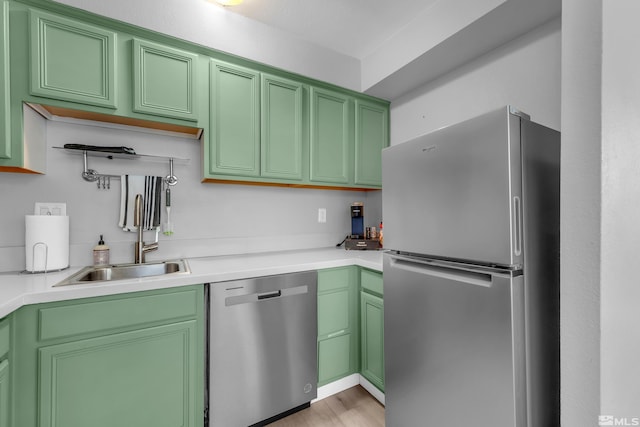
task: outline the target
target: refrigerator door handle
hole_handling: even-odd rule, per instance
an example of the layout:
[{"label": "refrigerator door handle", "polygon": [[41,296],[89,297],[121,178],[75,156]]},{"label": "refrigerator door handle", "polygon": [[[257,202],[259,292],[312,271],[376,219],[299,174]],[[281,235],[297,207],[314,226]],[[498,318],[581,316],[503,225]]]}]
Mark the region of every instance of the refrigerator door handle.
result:
[{"label": "refrigerator door handle", "polygon": [[390,265],[395,268],[424,275],[433,276],[477,286],[491,287],[493,282],[493,278],[491,273],[477,271],[477,269],[469,268],[462,266],[453,267],[449,264],[427,259],[417,259],[413,257],[405,257],[396,255],[388,254],[390,258]]},{"label": "refrigerator door handle", "polygon": [[514,253],[516,256],[520,256],[522,252],[522,210],[521,199],[517,196],[513,196],[514,222],[515,227],[514,236]]}]

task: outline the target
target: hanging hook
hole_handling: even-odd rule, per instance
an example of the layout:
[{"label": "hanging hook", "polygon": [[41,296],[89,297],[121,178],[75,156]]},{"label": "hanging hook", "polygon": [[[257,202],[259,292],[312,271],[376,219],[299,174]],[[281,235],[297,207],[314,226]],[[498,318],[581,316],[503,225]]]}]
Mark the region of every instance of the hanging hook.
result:
[{"label": "hanging hook", "polygon": [[173,186],[177,184],[178,180],[176,176],[174,174],[173,166],[174,162],[174,158],[170,158],[169,161],[170,170],[169,175],[165,177],[165,181],[169,186]]},{"label": "hanging hook", "polygon": [[84,152],[83,150],[84,168],[82,175],[83,179],[89,182],[93,182],[99,179],[97,172],[97,171],[88,168],[87,151],[85,150]]}]

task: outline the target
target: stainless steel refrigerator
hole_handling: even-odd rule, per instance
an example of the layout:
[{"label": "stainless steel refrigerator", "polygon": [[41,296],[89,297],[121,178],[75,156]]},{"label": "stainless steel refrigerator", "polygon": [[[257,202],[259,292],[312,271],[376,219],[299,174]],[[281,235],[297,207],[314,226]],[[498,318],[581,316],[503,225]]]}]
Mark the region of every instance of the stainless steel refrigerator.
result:
[{"label": "stainless steel refrigerator", "polygon": [[386,427],[422,426],[427,427],[558,427],[559,421],[559,189],[560,133],[533,122],[526,114],[507,106],[383,150],[383,214],[385,234],[384,275],[385,381]]}]

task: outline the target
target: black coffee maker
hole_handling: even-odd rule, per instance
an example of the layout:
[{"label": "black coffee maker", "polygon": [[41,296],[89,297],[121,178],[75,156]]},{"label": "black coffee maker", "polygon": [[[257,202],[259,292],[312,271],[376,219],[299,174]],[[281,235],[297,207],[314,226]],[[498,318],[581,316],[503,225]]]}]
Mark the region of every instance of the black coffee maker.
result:
[{"label": "black coffee maker", "polygon": [[350,208],[351,216],[351,234],[347,236],[343,242],[337,245],[338,246],[344,243],[346,250],[371,250],[380,249],[380,241],[371,237],[373,236],[366,236],[364,224],[364,207],[362,202],[356,202],[351,204]]},{"label": "black coffee maker", "polygon": [[350,206],[351,216],[351,232],[350,239],[365,239],[364,218],[364,208],[363,203],[359,202],[355,202]]}]

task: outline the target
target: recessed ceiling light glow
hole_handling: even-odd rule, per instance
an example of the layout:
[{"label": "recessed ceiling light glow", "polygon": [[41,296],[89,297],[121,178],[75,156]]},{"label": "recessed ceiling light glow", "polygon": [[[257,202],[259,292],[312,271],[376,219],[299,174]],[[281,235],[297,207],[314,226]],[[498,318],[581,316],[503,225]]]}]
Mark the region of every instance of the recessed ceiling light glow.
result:
[{"label": "recessed ceiling light glow", "polygon": [[242,0],[216,0],[214,1],[224,6],[232,6],[241,4],[244,1]]}]

